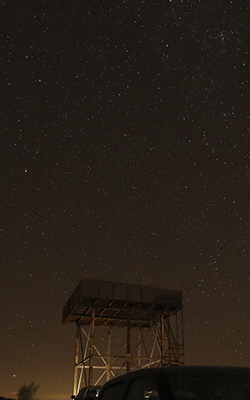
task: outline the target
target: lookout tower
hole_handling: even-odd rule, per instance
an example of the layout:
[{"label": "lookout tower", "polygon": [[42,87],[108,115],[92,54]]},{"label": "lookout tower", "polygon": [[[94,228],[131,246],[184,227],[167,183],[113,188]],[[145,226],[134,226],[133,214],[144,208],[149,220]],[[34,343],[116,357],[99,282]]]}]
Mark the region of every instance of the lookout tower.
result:
[{"label": "lookout tower", "polygon": [[63,308],[62,323],[67,324],[76,324],[76,337],[73,394],[77,394],[81,386],[100,385],[119,374],[142,368],[175,365],[183,364],[182,359],[184,352],[184,343],[182,309],[182,292],[137,285],[82,279]]}]

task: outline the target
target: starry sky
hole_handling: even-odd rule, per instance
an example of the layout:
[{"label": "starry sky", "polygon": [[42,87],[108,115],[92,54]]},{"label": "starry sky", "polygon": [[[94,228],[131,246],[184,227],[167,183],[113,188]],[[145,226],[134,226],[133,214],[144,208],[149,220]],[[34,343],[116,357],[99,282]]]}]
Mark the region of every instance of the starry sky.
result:
[{"label": "starry sky", "polygon": [[250,8],[248,1],[211,0],[70,0],[14,0],[0,0],[1,45],[1,185],[0,249],[1,259],[0,290],[1,295],[0,364],[1,375],[0,396],[14,397],[19,386],[34,381],[41,385],[38,394],[41,400],[67,400],[71,394],[73,371],[75,326],[61,324],[62,308],[81,279],[85,278],[133,283],[184,291],[185,364],[250,365],[249,327],[250,285],[249,257],[250,135],[250,92],[249,88]]}]

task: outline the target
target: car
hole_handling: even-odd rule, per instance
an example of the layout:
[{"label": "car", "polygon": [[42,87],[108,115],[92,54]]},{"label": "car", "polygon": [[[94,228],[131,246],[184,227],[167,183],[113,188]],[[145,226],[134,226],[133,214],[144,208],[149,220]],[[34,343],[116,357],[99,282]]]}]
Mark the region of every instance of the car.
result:
[{"label": "car", "polygon": [[172,366],[160,368],[146,368],[123,375],[113,379],[106,383],[101,389],[98,400],[250,400],[250,368],[244,367],[222,367],[182,366]]},{"label": "car", "polygon": [[81,389],[77,395],[78,396],[71,396],[72,399],[78,400],[95,399],[97,398],[101,389],[101,386],[86,386]]}]

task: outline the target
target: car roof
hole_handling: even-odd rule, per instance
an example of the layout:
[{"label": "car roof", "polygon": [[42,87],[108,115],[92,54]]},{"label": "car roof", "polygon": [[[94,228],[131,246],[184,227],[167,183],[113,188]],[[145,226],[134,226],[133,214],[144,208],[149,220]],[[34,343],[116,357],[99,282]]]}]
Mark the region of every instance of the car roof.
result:
[{"label": "car roof", "polygon": [[117,377],[107,382],[104,386],[106,387],[113,383],[117,383],[127,381],[133,379],[137,377],[141,377],[155,379],[159,379],[166,378],[166,374],[172,375],[187,374],[191,373],[197,375],[208,374],[225,373],[236,372],[241,373],[245,372],[250,374],[250,368],[246,367],[221,366],[220,366],[171,366],[167,367],[153,368],[148,368],[142,369],[125,374]]}]

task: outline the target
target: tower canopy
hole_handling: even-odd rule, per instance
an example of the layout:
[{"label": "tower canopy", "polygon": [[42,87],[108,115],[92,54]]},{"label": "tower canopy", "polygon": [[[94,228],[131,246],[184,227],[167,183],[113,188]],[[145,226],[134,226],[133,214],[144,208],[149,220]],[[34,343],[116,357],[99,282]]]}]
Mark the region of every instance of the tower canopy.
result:
[{"label": "tower canopy", "polygon": [[182,308],[182,291],[169,290],[147,286],[86,279],[82,279],[63,308],[63,314],[62,321],[64,324],[73,323],[77,323],[81,325],[89,325],[91,321],[93,306],[95,309],[95,325],[102,325],[104,320],[111,325],[127,326],[128,318],[131,326],[150,327],[152,323],[152,319],[165,312],[169,315],[178,311]]}]

